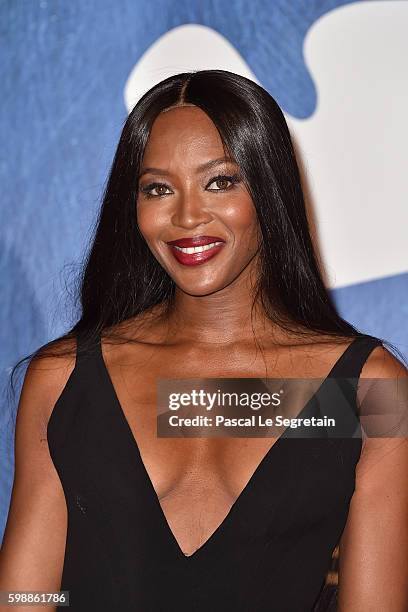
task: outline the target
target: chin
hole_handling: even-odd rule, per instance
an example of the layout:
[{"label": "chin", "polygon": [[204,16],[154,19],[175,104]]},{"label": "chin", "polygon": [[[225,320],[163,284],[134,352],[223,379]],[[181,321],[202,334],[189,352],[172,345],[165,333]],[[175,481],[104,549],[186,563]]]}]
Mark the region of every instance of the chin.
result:
[{"label": "chin", "polygon": [[176,284],[178,289],[189,295],[198,297],[202,297],[210,295],[219,291],[223,289],[225,285],[220,283],[210,283],[207,285],[198,284],[194,283],[179,283],[174,279],[173,279]]}]

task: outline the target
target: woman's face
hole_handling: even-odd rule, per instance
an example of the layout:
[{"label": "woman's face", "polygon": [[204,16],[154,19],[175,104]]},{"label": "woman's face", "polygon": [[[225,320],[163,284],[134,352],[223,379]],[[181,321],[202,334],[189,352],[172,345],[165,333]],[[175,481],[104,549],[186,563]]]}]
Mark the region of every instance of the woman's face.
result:
[{"label": "woman's face", "polygon": [[[137,206],[137,221],[141,232],[154,256],[181,290],[195,296],[207,295],[220,290],[232,283],[244,272],[248,273],[255,264],[258,247],[258,221],[253,202],[239,174],[239,167],[232,161],[222,161],[225,154],[220,136],[214,124],[200,108],[191,105],[171,108],[160,114],[154,122],[144,154],[139,182]],[[186,240],[178,244],[179,249],[167,243],[182,239]],[[203,243],[221,243],[203,249]],[[190,253],[198,242],[200,252]]]}]

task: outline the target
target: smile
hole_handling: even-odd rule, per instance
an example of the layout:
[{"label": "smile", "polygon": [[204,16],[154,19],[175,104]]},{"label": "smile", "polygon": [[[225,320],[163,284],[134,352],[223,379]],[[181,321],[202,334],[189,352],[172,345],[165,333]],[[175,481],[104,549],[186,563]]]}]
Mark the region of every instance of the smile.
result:
[{"label": "smile", "polygon": [[188,254],[202,252],[210,249],[217,245],[222,244],[222,242],[215,242],[207,245],[192,247],[185,248],[174,245],[174,248]]},{"label": "smile", "polygon": [[223,242],[214,242],[209,244],[192,247],[180,247],[175,245],[171,245],[170,248],[173,255],[178,262],[184,265],[198,265],[204,263],[216,255],[223,247],[225,243]]}]

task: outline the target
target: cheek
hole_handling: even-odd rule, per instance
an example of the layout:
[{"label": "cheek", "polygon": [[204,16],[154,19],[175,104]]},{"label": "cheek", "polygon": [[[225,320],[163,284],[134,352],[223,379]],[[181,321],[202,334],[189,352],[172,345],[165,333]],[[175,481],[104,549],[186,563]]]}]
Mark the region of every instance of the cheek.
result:
[{"label": "cheek", "polygon": [[225,224],[230,227],[238,239],[251,242],[258,226],[258,220],[256,211],[252,201],[249,197],[247,198],[241,198],[226,208],[224,212],[223,217]]},{"label": "cheek", "polygon": [[145,237],[146,241],[152,240],[156,238],[161,229],[165,226],[165,222],[159,210],[153,206],[150,202],[137,203],[136,211],[137,223],[142,234]]}]

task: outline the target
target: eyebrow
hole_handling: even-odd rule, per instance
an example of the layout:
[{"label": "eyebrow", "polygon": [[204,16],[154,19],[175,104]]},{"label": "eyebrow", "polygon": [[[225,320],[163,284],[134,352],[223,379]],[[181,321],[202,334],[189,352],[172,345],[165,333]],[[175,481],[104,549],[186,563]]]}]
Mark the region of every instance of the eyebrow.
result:
[{"label": "eyebrow", "polygon": [[[222,163],[229,162],[235,164],[237,163],[231,158],[229,157],[221,157],[204,163],[196,167],[196,172],[199,173],[212,168]],[[139,179],[145,174],[150,173],[162,176],[167,176],[171,173],[163,169],[152,167],[142,167],[141,171],[139,175]]]}]

